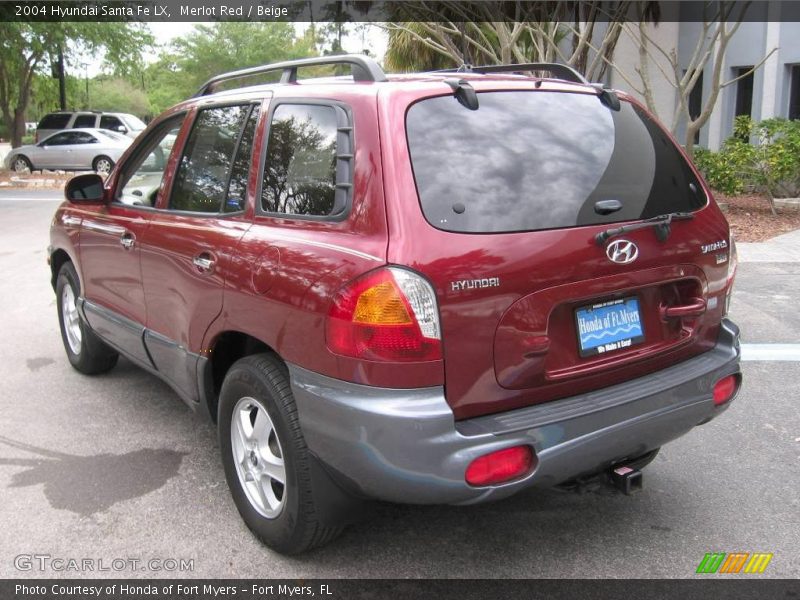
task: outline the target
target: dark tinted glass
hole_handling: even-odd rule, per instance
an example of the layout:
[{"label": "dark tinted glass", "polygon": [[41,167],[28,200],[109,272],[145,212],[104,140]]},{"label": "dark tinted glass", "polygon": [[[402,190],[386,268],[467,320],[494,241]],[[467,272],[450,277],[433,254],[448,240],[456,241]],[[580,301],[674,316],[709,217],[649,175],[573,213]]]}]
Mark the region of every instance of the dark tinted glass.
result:
[{"label": "dark tinted glass", "polygon": [[73,132],[65,132],[57,134],[51,136],[44,141],[44,144],[48,146],[69,145],[75,143],[74,139]]},{"label": "dark tinted glass", "polygon": [[[480,106],[476,111],[467,110],[451,96],[428,99],[411,106],[407,118],[407,136],[419,196],[426,219],[438,229],[463,232],[507,232],[559,228],[646,218],[669,212],[694,210],[707,202],[690,168],[666,134],[634,106],[624,101],[619,112],[608,109],[595,95],[548,92],[495,92],[478,94]],[[622,202],[621,210],[601,216],[594,211],[595,202],[613,199]]]},{"label": "dark tinted glass", "polygon": [[77,116],[73,125],[73,128],[94,128],[96,121],[96,115],[80,115]]},{"label": "dark tinted glass", "polygon": [[117,117],[111,116],[101,116],[100,121],[99,127],[103,129],[109,129],[115,131],[117,131],[120,127],[124,127],[121,121]]},{"label": "dark tinted glass", "polygon": [[60,114],[49,114],[42,118],[38,125],[38,128],[45,129],[62,129],[66,127],[69,121],[71,114],[58,113]]},{"label": "dark tinted glass", "polygon": [[90,134],[86,132],[71,132],[71,144],[92,144],[98,142],[97,138]]},{"label": "dark tinted glass", "polygon": [[223,210],[225,212],[235,212],[244,209],[246,200],[249,171],[256,125],[260,107],[254,105],[241,136],[235,159],[232,167],[228,193]]},{"label": "dark tinted glass", "polygon": [[297,105],[284,104],[277,107],[273,114],[269,136],[262,194],[262,206],[264,211],[303,215],[330,215],[335,208],[337,120],[335,109],[329,106]]},{"label": "dark tinted glass", "polygon": [[234,153],[244,121],[249,111],[249,105],[212,108],[201,111],[198,115],[188,139],[184,152],[178,167],[170,201],[170,209],[214,213],[220,212],[228,185],[228,180]]}]

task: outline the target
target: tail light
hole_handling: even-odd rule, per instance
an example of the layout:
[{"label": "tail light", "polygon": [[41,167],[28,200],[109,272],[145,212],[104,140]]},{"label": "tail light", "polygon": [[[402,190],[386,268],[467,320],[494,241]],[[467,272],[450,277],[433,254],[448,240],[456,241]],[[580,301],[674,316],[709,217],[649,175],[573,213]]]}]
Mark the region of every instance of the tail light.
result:
[{"label": "tail light", "polygon": [[472,461],[466,470],[465,479],[468,484],[474,486],[484,486],[502,483],[518,478],[530,471],[534,461],[533,451],[529,446],[523,445],[504,449],[487,454]]},{"label": "tail light", "polygon": [[738,255],[735,240],[730,236],[728,270],[726,281],[726,292],[723,314],[726,317],[729,311],[735,277],[738,265]]},{"label": "tail light", "polygon": [[405,269],[390,267],[371,272],[347,285],[336,294],[328,314],[326,335],[328,348],[333,352],[342,355],[369,360],[401,362],[441,360],[440,324],[435,294],[430,284],[418,274]]},{"label": "tail light", "polygon": [[735,394],[738,388],[738,375],[730,375],[721,379],[714,385],[713,392],[713,401],[715,406],[719,406],[731,400]]}]

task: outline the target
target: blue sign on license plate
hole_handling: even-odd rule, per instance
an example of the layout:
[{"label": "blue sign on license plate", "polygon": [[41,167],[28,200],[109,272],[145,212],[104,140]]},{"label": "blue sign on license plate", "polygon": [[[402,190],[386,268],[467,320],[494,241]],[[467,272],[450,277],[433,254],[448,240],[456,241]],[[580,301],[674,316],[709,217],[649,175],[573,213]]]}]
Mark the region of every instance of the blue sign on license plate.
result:
[{"label": "blue sign on license plate", "polygon": [[605,302],[576,309],[576,322],[579,345],[579,352],[582,357],[591,356],[630,347],[641,342],[645,339],[641,321],[638,300],[635,296]]}]

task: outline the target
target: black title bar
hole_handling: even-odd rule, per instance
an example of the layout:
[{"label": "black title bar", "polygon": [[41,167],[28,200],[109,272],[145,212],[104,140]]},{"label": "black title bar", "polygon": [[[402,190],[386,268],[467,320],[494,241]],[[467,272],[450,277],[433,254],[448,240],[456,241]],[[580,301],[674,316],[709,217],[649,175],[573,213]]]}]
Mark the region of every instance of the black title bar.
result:
[{"label": "black title bar", "polygon": [[[394,1],[354,2],[315,0],[148,0],[26,1],[3,0],[0,4],[0,21],[127,21],[158,22],[224,21],[373,22],[398,21],[447,21],[456,22],[479,21],[548,21],[581,20],[590,14],[597,21],[638,20],[638,3],[595,1],[562,2],[558,1],[524,0],[512,2],[478,1],[461,2],[404,0]],[[800,1],[786,0],[717,2],[708,0],[667,0],[651,4],[650,17],[662,22],[700,22],[713,19],[722,4],[731,9],[729,19],[756,22],[800,22]]]}]

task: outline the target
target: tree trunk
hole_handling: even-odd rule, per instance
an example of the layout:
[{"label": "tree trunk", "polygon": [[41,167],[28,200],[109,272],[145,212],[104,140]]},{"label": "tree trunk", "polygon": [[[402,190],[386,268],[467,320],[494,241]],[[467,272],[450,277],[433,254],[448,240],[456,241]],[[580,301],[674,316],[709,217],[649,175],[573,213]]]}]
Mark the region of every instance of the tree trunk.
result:
[{"label": "tree trunk", "polygon": [[12,148],[19,147],[22,143],[22,138],[25,132],[25,107],[16,107],[14,111],[14,118],[11,131],[11,140]]},{"label": "tree trunk", "polygon": [[692,125],[688,125],[686,131],[684,144],[684,148],[689,157],[694,161],[694,157],[695,135],[699,128],[697,127],[692,127]]}]

